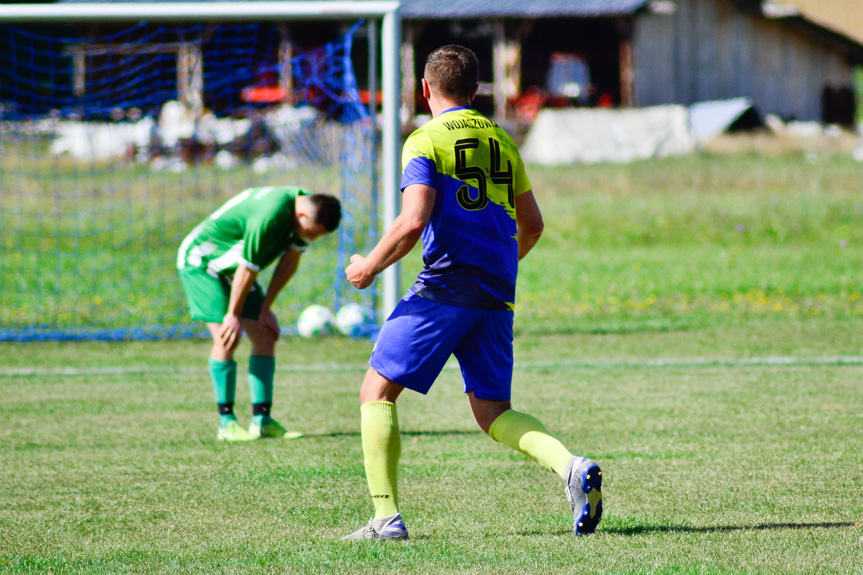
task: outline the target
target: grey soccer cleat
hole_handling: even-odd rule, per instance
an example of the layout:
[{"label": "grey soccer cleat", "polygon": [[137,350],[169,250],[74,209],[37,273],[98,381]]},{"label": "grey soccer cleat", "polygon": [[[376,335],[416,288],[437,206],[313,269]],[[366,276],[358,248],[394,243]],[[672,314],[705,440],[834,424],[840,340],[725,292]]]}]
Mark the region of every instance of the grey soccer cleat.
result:
[{"label": "grey soccer cleat", "polygon": [[603,509],[601,488],[602,478],[602,472],[597,464],[586,458],[573,456],[566,468],[565,473],[566,480],[565,487],[565,495],[572,508],[574,517],[573,530],[576,535],[590,534],[594,532],[602,516]]},{"label": "grey soccer cleat", "polygon": [[352,541],[353,540],[364,540],[373,539],[385,541],[402,540],[408,540],[409,536],[400,513],[386,518],[378,519],[371,519],[367,525],[352,533],[342,538],[342,540]]}]

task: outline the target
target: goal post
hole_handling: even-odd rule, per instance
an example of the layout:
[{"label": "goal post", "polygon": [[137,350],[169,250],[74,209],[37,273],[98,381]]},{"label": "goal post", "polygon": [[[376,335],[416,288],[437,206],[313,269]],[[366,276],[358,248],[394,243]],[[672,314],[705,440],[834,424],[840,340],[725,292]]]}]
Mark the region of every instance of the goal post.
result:
[{"label": "goal post", "polygon": [[[364,19],[370,21],[369,34],[379,34],[381,74],[380,157],[376,158],[372,145],[371,180],[380,190],[381,201],[373,204],[376,213],[370,214],[373,224],[387,228],[397,216],[399,204],[400,156],[400,28],[399,1],[357,1],[315,2],[269,1],[229,2],[178,2],[104,3],[76,2],[61,4],[30,4],[0,5],[0,25],[16,26],[97,23],[114,26],[142,22],[175,26],[192,24],[287,23],[298,21],[345,21]],[[168,41],[163,51],[171,53],[177,64],[177,93],[189,102],[198,102],[196,91],[201,89],[200,55],[198,46],[184,39],[172,45]],[[86,96],[82,78],[89,72],[84,65],[85,58],[96,57],[100,47],[94,44],[69,49],[64,56],[72,62],[68,73],[69,93]],[[391,266],[381,276],[379,311],[386,317],[393,309],[401,296],[399,266]],[[57,246],[71,242],[86,243],[87,237],[83,240],[60,237],[49,239],[38,237],[36,243],[50,250],[52,241]],[[50,227],[47,222],[56,215],[67,216],[55,207],[55,214],[39,214],[37,227],[41,232]],[[0,163],[0,194],[6,193],[2,182],[11,182],[17,176]],[[0,155],[4,144],[4,102],[0,92]],[[377,38],[370,38],[369,58],[376,57]],[[39,256],[26,253],[26,249],[19,249],[16,255],[20,261]],[[35,209],[18,199],[18,214]],[[125,49],[129,58],[148,50],[131,48]],[[377,90],[377,79],[372,76],[369,80],[369,91]],[[11,212],[0,217],[0,226],[12,220]],[[329,139],[345,145],[342,137],[329,135]],[[104,263],[93,261],[87,269],[95,269]],[[0,317],[0,340],[4,332],[4,321]],[[55,269],[68,267],[68,262],[58,262]],[[291,185],[304,185],[304,181],[284,181]],[[308,144],[325,148],[331,142]],[[25,183],[19,185],[40,188],[41,184]],[[81,186],[81,182],[75,181],[63,185]],[[370,70],[374,71],[378,62],[370,62]],[[53,289],[62,290],[59,280]],[[327,154],[327,150],[318,150],[313,153]],[[280,58],[286,58],[280,48]],[[373,94],[369,101],[377,101]]]}]

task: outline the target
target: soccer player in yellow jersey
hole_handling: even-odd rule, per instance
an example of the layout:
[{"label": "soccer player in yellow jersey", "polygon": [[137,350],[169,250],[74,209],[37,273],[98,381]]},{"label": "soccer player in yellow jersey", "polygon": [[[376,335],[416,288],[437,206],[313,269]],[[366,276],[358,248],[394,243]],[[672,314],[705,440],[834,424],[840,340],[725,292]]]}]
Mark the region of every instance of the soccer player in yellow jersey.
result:
[{"label": "soccer player in yellow jersey", "polygon": [[409,136],[403,148],[402,211],[368,256],[352,255],[345,276],[357,289],[369,286],[377,274],[407,254],[422,237],[424,268],[382,328],[360,391],[362,439],[366,474],[376,514],[368,524],[344,539],[406,540],[409,536],[400,512],[397,483],[400,442],[396,400],[405,388],[426,394],[451,354],[460,364],[466,394],[477,424],[495,440],[523,453],[560,476],[573,511],[575,534],[593,533],[602,516],[601,469],[591,460],[571,454],[536,418],[512,409],[510,395],[513,364],[513,313],[518,262],[535,246],[543,230],[543,221],[516,145],[503,129],[470,107],[478,87],[478,63],[474,52],[454,44],[437,49],[427,58],[422,86],[434,118]]}]

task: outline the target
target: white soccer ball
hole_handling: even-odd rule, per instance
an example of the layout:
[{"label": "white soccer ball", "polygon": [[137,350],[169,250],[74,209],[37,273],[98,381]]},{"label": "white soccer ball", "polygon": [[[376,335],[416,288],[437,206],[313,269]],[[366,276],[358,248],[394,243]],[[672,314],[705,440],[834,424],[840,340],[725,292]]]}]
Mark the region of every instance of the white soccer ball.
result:
[{"label": "white soccer ball", "polygon": [[333,332],[335,324],[335,319],[333,314],[327,307],[315,304],[307,307],[300,315],[297,322],[297,330],[300,336],[308,338],[312,337],[329,335]]},{"label": "white soccer ball", "polygon": [[355,337],[360,335],[364,330],[374,323],[374,311],[369,307],[354,303],[348,303],[341,307],[336,314],[335,319],[336,325],[339,331],[345,335]]}]

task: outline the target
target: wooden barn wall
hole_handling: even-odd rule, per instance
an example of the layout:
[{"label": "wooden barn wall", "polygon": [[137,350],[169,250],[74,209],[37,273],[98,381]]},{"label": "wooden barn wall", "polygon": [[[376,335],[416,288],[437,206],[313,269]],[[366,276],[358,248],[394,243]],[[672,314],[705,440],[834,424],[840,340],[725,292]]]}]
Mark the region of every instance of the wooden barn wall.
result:
[{"label": "wooden barn wall", "polygon": [[634,103],[638,106],[678,103],[688,105],[696,102],[745,96],[751,98],[759,111],[802,120],[822,120],[822,95],[825,87],[838,88],[851,86],[853,70],[842,54],[802,31],[783,23],[740,12],[730,0],[677,0],[677,12],[671,15],[647,14],[637,16],[634,21],[632,46]]}]

